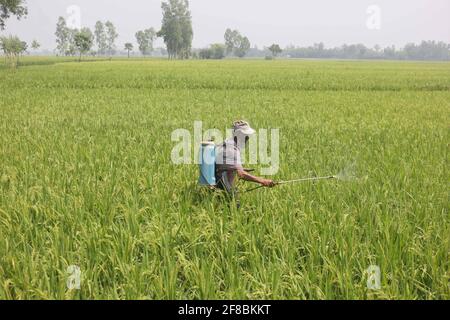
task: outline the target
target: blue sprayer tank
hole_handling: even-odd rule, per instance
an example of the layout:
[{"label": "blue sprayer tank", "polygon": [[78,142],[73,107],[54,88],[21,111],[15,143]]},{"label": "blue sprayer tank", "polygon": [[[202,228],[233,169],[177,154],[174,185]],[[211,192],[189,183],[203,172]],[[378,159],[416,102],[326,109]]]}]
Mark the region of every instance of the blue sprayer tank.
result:
[{"label": "blue sprayer tank", "polygon": [[203,186],[216,186],[215,169],[215,146],[214,142],[202,142],[200,148],[199,163],[200,173],[199,184]]}]

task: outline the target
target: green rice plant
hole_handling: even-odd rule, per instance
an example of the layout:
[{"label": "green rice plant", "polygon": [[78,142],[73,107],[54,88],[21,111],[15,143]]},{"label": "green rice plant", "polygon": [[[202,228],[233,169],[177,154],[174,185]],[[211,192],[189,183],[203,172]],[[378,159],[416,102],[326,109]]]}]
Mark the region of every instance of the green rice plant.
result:
[{"label": "green rice plant", "polygon": [[[448,127],[450,116],[450,63],[403,62],[264,60],[203,61],[125,60],[78,62],[45,58],[25,58],[23,67],[13,74],[4,69],[0,70],[0,274],[0,298],[13,299],[449,299]],[[355,163],[358,178],[287,186],[241,194],[241,209],[228,205],[219,194],[212,194],[196,186],[197,170],[196,165],[176,166],[170,160],[172,131],[179,128],[192,130],[194,121],[202,120],[205,128],[225,129],[238,118],[246,119],[256,128],[280,128],[280,171],[273,179],[287,180],[305,176],[336,174]],[[381,289],[368,289],[366,271],[373,264],[381,269]],[[77,265],[81,272],[81,290],[67,288],[67,267]],[[240,183],[242,191],[250,186]]]}]

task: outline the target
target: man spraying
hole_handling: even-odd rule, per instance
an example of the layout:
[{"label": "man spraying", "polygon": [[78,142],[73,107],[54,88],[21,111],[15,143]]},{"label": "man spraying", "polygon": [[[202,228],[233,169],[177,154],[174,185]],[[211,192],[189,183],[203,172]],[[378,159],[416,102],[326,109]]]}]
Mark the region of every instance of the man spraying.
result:
[{"label": "man spraying", "polygon": [[222,189],[234,195],[235,193],[236,177],[248,181],[260,184],[263,187],[273,187],[277,184],[272,180],[266,179],[254,176],[250,174],[243,168],[241,158],[241,150],[243,150],[248,143],[250,137],[257,132],[246,122],[241,120],[234,123],[232,130],[233,134],[231,138],[216,146],[216,165],[215,174],[218,188]]}]

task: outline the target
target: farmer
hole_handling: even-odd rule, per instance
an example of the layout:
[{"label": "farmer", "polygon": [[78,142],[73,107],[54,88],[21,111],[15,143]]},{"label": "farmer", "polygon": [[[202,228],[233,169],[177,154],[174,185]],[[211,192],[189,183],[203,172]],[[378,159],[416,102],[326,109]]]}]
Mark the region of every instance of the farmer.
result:
[{"label": "farmer", "polygon": [[236,121],[233,125],[233,136],[216,147],[216,176],[217,186],[231,194],[235,195],[236,176],[241,179],[259,184],[265,187],[274,187],[275,185],[274,181],[254,176],[250,174],[243,168],[241,160],[241,150],[243,150],[248,143],[250,136],[254,135],[256,131],[250,127],[248,123],[244,121]]}]

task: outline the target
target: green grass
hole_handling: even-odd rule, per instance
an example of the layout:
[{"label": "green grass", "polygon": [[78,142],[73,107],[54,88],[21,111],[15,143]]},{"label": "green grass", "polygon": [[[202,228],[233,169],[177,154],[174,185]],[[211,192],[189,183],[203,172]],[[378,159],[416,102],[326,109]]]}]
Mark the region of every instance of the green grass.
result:
[{"label": "green grass", "polygon": [[[53,58],[41,61],[26,57],[25,65],[15,72],[0,69],[0,299],[177,299],[181,298],[286,299],[449,299],[449,192],[448,154],[450,110],[450,63],[323,61],[198,61],[120,60],[77,63]],[[360,178],[356,181],[310,183],[242,194],[240,211],[227,204],[219,197],[197,187],[197,166],[175,166],[170,162],[171,132],[179,127],[193,130],[194,120],[202,120],[205,128],[225,129],[238,118],[248,119],[255,128],[279,128],[281,165],[277,180],[313,175],[332,175],[355,160]],[[380,291],[367,290],[365,270],[371,265],[379,265],[382,273],[382,287]],[[79,265],[82,272],[81,291],[69,291],[66,287],[68,265]]]}]

